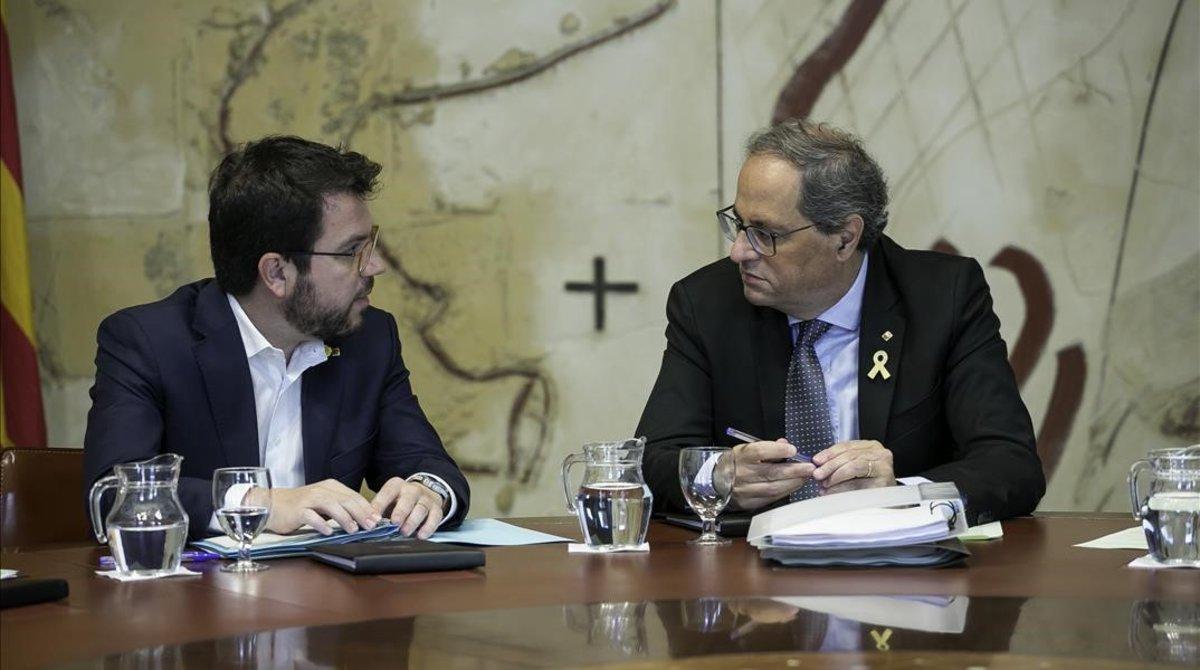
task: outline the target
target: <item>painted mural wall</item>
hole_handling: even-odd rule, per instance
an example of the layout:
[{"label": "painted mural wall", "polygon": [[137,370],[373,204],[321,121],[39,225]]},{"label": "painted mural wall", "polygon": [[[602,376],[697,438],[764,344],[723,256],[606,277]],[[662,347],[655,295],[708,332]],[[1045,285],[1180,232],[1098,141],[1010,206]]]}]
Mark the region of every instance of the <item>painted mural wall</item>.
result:
[{"label": "painted mural wall", "polygon": [[1200,102],[1197,0],[585,1],[508,2],[15,0],[7,3],[24,164],[37,330],[52,444],[81,445],[99,320],[119,307],[159,299],[183,283],[209,275],[205,182],[220,155],[239,142],[278,132],[349,145],[385,164],[383,192],[373,204],[389,272],[376,283],[375,303],[399,317],[405,356],[423,405],[473,482],[478,515],[559,513],[558,463],[581,443],[631,434],[662,357],[665,296],[672,282],[726,252],[712,213],[731,201],[745,137],[772,119],[802,114],[858,133],[887,172],[893,198],[888,233],[907,247],[952,250],[979,258],[991,283],[1012,361],[1033,417],[1051,483],[1041,509],[1125,509],[1124,472],[1147,449],[1200,442]]}]

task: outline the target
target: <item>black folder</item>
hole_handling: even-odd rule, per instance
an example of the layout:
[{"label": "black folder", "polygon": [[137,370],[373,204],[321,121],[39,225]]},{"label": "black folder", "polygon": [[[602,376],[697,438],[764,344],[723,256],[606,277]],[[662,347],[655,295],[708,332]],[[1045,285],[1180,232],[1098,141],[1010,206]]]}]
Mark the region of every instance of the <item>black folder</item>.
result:
[{"label": "black folder", "polygon": [[62,579],[36,579],[25,577],[17,577],[0,581],[0,609],[2,609],[58,600],[66,598],[69,592],[68,583]]},{"label": "black folder", "polygon": [[[745,537],[749,529],[751,518],[749,514],[728,513],[717,516],[716,525],[716,533],[722,537]],[[667,512],[662,514],[661,518],[667,523],[697,530],[702,530],[702,521],[695,514],[684,514]]]},{"label": "black folder", "polygon": [[400,538],[386,541],[317,546],[312,548],[310,556],[316,560],[356,574],[403,573],[470,569],[485,565],[485,555],[482,550],[449,545],[413,538]]}]

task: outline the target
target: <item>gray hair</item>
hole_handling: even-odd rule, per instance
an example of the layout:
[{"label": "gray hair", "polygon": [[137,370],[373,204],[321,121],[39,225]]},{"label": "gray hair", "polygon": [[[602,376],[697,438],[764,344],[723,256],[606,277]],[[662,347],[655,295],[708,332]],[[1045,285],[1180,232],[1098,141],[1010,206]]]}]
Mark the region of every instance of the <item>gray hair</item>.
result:
[{"label": "gray hair", "polygon": [[857,138],[849,133],[825,124],[818,124],[800,119],[792,119],[757,132],[746,143],[746,156],[769,155],[786,160],[799,170],[802,176],[801,191],[798,195],[797,209],[823,233],[832,234],[841,230],[850,215],[858,214],[865,224],[857,248],[865,252],[873,245],[887,225],[888,217],[887,207],[888,199],[886,182],[880,167],[866,152]]}]

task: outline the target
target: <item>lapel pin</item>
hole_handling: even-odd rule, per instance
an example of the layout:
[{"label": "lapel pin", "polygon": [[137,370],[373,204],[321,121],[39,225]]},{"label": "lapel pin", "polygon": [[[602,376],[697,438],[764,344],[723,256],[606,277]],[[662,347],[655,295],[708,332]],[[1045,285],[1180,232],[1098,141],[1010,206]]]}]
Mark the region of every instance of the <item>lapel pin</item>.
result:
[{"label": "lapel pin", "polygon": [[891,375],[885,366],[888,360],[888,354],[883,350],[879,350],[873,353],[873,366],[867,375],[869,379],[874,380],[877,375],[881,375],[883,380],[889,380]]},{"label": "lapel pin", "polygon": [[328,358],[336,357],[340,356],[340,349],[336,347],[332,347],[327,345],[325,347],[325,353]]},{"label": "lapel pin", "polygon": [[890,340],[893,336],[892,332],[889,330],[883,333],[881,337],[885,342]]}]

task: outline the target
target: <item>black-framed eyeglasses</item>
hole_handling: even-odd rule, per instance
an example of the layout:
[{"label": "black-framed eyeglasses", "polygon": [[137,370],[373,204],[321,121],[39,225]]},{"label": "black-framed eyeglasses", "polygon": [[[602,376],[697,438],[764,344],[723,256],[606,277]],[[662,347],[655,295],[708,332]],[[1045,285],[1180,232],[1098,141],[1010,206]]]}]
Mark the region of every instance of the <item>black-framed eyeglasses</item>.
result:
[{"label": "black-framed eyeglasses", "polygon": [[285,253],[318,256],[355,257],[357,270],[360,276],[364,276],[367,268],[372,260],[379,234],[379,226],[372,226],[368,239],[354,251],[344,252],[295,251],[283,252]]},{"label": "black-framed eyeglasses", "polygon": [[812,227],[816,224],[811,224],[781,233],[776,233],[757,226],[747,226],[738,218],[734,210],[735,206],[731,205],[716,212],[718,223],[723,234],[731,243],[735,241],[740,232],[745,231],[749,242],[754,251],[765,258],[776,254],[776,240]]}]

